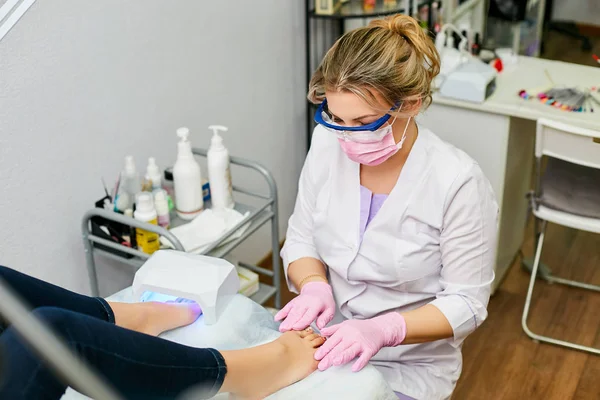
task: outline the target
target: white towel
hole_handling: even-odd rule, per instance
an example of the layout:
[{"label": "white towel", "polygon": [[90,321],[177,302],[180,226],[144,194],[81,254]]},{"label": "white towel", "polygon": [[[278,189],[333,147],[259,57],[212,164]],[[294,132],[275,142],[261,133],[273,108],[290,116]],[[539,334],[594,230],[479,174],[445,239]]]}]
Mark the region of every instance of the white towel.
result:
[{"label": "white towel", "polygon": [[[182,244],[186,252],[201,254],[212,244],[228,231],[243,220],[248,217],[249,212],[242,214],[236,210],[230,209],[216,212],[211,209],[206,209],[199,215],[189,223],[171,229],[170,231]],[[249,223],[241,227],[224,241],[223,244],[240,237],[249,227]],[[162,244],[170,248],[175,248],[165,237],[160,238]]]}]

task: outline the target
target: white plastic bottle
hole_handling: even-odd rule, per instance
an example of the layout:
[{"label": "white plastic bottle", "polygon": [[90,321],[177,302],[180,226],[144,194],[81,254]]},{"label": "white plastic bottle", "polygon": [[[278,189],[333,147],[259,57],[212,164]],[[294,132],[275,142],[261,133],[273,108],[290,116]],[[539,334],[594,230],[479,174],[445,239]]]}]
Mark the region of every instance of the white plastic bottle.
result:
[{"label": "white plastic bottle", "polygon": [[210,147],[207,154],[208,172],[211,195],[212,209],[217,210],[230,209],[234,207],[230,168],[230,157],[227,148],[224,146],[222,137],[219,135],[219,131],[226,132],[229,128],[217,125],[213,125],[208,128],[213,130],[213,134]]},{"label": "white plastic bottle", "polygon": [[180,138],[178,145],[178,152],[177,159],[174,165],[173,170],[176,212],[179,217],[185,220],[189,220],[193,219],[202,212],[204,204],[203,199],[202,188],[201,171],[200,166],[194,157],[189,139],[189,129],[185,127],[177,129],[177,134]]},{"label": "white plastic bottle", "polygon": [[146,173],[146,179],[150,181],[152,186],[152,190],[161,189],[162,185],[162,175],[156,163],[155,158],[151,157],[148,159],[148,163]]},{"label": "white plastic bottle", "polygon": [[139,175],[137,172],[133,156],[130,155],[125,157],[125,166],[121,176],[120,191],[119,197],[123,196],[120,202],[117,200],[118,205],[117,206],[121,211],[132,207],[137,195],[141,190],[141,184]]},{"label": "white plastic bottle", "polygon": [[[157,214],[154,205],[152,194],[147,192],[141,192],[136,199],[136,209],[134,213],[134,218],[137,220],[155,225],[157,225]],[[141,251],[148,254],[152,254],[160,248],[159,235],[153,232],[147,231],[136,227],[136,240],[138,248]]]},{"label": "white plastic bottle", "polygon": [[170,219],[169,208],[166,191],[162,189],[158,189],[154,194],[154,202],[157,215],[157,219],[158,225],[168,230],[170,226]]}]

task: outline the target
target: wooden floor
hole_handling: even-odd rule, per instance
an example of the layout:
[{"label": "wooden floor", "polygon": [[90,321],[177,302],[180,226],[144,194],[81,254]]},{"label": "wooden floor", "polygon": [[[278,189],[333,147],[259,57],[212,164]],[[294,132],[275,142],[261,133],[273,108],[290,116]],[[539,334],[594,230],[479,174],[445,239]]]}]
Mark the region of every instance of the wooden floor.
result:
[{"label": "wooden floor", "polygon": [[[521,317],[530,275],[521,269],[519,258],[511,269],[504,282],[490,301],[488,320],[465,341],[463,371],[452,400],[513,400],[528,399],[535,400],[600,399],[600,357],[552,345],[535,343],[526,336],[521,327]],[[536,285],[530,315],[530,327],[534,332],[600,348],[600,294],[567,287],[557,284],[549,285],[541,281]],[[549,225],[542,259],[557,276],[594,283],[600,285],[600,236]],[[551,32],[547,43],[545,57],[589,65],[593,65],[590,53],[581,52],[579,42],[564,37],[560,34]],[[530,228],[522,250],[526,257],[531,257],[533,252],[532,234]],[[600,55],[600,38],[594,38],[595,53]],[[284,289],[283,305],[294,297]]]},{"label": "wooden floor", "polygon": [[[506,279],[490,301],[488,320],[466,341],[463,349],[464,361],[463,373],[452,399],[562,399],[600,399],[600,357],[551,345],[534,343],[521,329],[521,317],[530,275],[520,268],[520,258],[512,267]],[[537,281],[528,325],[533,332],[600,348],[600,293],[589,292],[556,284],[549,285],[543,281]],[[542,258],[556,276],[593,283],[600,285],[600,236],[572,230],[559,226],[549,225]],[[533,254],[531,234],[522,249],[526,257]]]}]

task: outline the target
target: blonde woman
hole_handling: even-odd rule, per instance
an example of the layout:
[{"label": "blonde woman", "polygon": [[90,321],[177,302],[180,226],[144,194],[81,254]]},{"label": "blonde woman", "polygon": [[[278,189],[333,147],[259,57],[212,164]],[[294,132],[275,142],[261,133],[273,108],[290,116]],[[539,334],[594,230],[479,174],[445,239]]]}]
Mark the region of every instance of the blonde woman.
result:
[{"label": "blonde woman", "polygon": [[379,370],[402,399],[444,399],[450,396],[460,375],[462,366],[461,346],[463,342],[486,318],[494,265],[498,209],[490,184],[475,161],[463,152],[446,143],[415,121],[415,117],[431,103],[431,83],[439,71],[440,59],[433,44],[414,19],[400,14],[344,34],[327,53],[311,80],[308,98],[319,106],[315,119],[318,124],[299,182],[299,191],[282,255],[290,289],[300,293],[276,315],[281,331],[305,329],[314,322],[328,341],[314,354],[321,370],[352,362],[352,371],[359,371],[369,362]]}]

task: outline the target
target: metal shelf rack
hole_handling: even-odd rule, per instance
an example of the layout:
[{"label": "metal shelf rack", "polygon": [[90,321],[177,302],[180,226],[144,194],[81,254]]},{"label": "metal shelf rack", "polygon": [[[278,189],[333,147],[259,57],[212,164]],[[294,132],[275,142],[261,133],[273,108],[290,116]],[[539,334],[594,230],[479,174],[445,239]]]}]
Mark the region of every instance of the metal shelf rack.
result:
[{"label": "metal shelf rack", "polygon": [[[242,221],[223,234],[219,239],[199,254],[220,258],[224,257],[257,231],[261,227],[270,222],[271,230],[272,270],[241,262],[238,264],[261,275],[272,278],[273,285],[260,283],[259,291],[250,297],[255,302],[262,304],[274,297],[275,308],[281,308],[281,268],[279,256],[279,221],[277,187],[273,177],[267,169],[256,162],[232,156],[230,160],[232,166],[237,166],[258,172],[268,184],[269,193],[265,195],[233,184],[233,191],[246,196],[256,201],[257,205],[252,205],[236,202],[235,209],[243,214],[250,213]],[[162,227],[138,221],[115,212],[97,208],[87,211],[83,218],[81,226],[87,265],[92,295],[99,296],[97,272],[95,258],[95,254],[138,268],[148,259],[150,255],[137,250],[100,237],[92,233],[91,220],[96,216],[110,221],[156,233],[169,240],[177,251],[185,251],[179,240],[170,232]],[[250,224],[240,237],[229,240],[240,227]],[[196,156],[207,157],[207,149],[194,148],[193,152]],[[173,226],[180,226],[186,222],[177,218],[172,221]],[[131,256],[130,258],[106,250],[106,247]],[[98,248],[98,244],[105,248]]]}]

